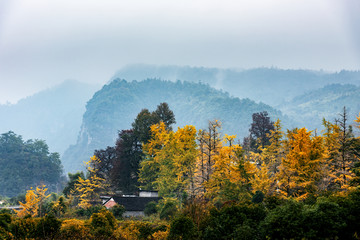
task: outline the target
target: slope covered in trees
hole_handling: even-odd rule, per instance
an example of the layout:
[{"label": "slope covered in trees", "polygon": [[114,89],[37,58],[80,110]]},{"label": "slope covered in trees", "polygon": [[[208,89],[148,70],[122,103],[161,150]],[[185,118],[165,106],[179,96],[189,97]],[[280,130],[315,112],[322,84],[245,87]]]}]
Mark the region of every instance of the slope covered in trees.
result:
[{"label": "slope covered in trees", "polygon": [[95,93],[93,97],[87,104],[80,133],[76,144],[69,147],[62,159],[66,171],[74,171],[82,169],[82,163],[88,159],[93,153],[95,149],[105,148],[114,144],[117,137],[117,132],[121,130],[129,129],[133,120],[144,107],[153,111],[160,102],[167,102],[174,113],[176,118],[177,126],[183,126],[187,124],[195,125],[198,129],[206,126],[209,120],[218,119],[222,121],[224,132],[231,132],[238,135],[239,138],[246,136],[251,120],[252,113],[257,112],[266,111],[275,119],[280,117],[286,121],[280,112],[262,103],[258,104],[248,99],[242,99],[231,97],[226,93],[213,89],[207,85],[198,83],[161,81],[154,79],[150,79],[140,82],[135,81],[129,82],[124,80],[116,79],[103,87],[101,90]]},{"label": "slope covered in trees", "polygon": [[13,131],[21,135],[25,138],[40,139],[44,139],[49,146],[50,150],[61,153],[72,143],[76,142],[77,134],[81,124],[82,115],[85,111],[85,104],[99,87],[71,80],[68,80],[57,86],[40,92],[34,95],[21,100],[18,103],[10,105],[0,105],[0,132],[3,133],[9,131]]},{"label": "slope covered in trees", "polygon": [[162,66],[139,64],[137,65],[129,65],[121,69],[115,74],[114,78],[123,78],[129,80],[140,80],[148,78],[159,78],[174,81],[179,80],[193,82],[203,82],[217,89],[221,89],[228,92],[232,95],[241,98],[249,98],[257,102],[261,101],[274,107],[308,91],[314,90],[323,87],[328,84],[341,83],[360,85],[360,71],[345,71],[330,73],[321,71],[299,70],[288,70],[273,68],[260,68],[243,70],[239,69],[229,69],[179,66]]},{"label": "slope covered in trees", "polygon": [[286,114],[300,126],[304,126],[310,129],[321,129],[322,117],[332,121],[340,116],[337,114],[342,111],[344,105],[347,109],[349,121],[353,121],[358,115],[358,111],[360,108],[360,87],[355,85],[347,84],[331,84],[319,89],[314,90],[298,96],[286,103],[279,106],[278,107],[282,112]]}]

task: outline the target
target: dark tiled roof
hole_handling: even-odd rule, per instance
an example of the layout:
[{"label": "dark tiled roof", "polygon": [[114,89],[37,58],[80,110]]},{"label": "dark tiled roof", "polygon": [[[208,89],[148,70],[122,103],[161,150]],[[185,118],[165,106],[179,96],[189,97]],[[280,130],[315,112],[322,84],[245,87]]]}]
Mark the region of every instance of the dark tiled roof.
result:
[{"label": "dark tiled roof", "polygon": [[152,201],[158,202],[161,198],[159,197],[129,197],[113,196],[114,201],[118,204],[124,206],[126,211],[144,211],[146,204]]}]

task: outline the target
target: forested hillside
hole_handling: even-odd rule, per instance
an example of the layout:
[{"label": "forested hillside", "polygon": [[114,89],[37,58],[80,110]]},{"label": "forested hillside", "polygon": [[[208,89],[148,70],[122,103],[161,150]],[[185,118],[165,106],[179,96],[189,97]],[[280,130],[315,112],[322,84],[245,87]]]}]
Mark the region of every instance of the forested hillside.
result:
[{"label": "forested hillside", "polygon": [[347,85],[335,84],[324,86],[323,88],[308,92],[302,95],[296,97],[292,100],[280,106],[281,111],[285,113],[292,119],[297,122],[297,125],[301,126],[305,126],[310,129],[319,129],[323,118],[332,121],[337,118],[339,118],[339,112],[341,112],[344,106],[347,108],[349,120],[351,121],[355,119],[359,112],[360,106],[360,87],[355,85],[345,84]]},{"label": "forested hillside", "polygon": [[76,139],[81,123],[82,116],[85,110],[85,104],[99,87],[79,82],[72,80],[68,80],[57,86],[40,92],[34,95],[21,100],[17,104],[9,105],[0,105],[0,134],[9,131],[13,131],[21,135],[25,138],[40,139],[44,139],[48,144],[51,151],[55,151],[61,153],[72,143],[76,142]]},{"label": "forested hillside", "polygon": [[101,90],[95,93],[93,97],[87,104],[80,133],[76,144],[69,147],[62,158],[63,163],[66,171],[74,171],[82,169],[82,162],[88,160],[95,150],[113,145],[120,130],[129,129],[133,120],[136,116],[143,108],[147,108],[151,111],[155,110],[156,106],[162,102],[167,102],[174,113],[177,122],[176,126],[183,126],[188,123],[195,126],[199,129],[207,126],[208,121],[216,119],[220,120],[223,126],[222,131],[225,133],[237,134],[240,139],[248,135],[248,131],[251,121],[252,114],[256,112],[267,111],[273,119],[281,118],[285,124],[289,124],[288,119],[282,116],[280,112],[265,104],[258,104],[251,100],[231,97],[227,93],[216,90],[207,85],[199,83],[161,81],[156,79],[149,79],[139,82],[136,81],[128,82],[124,80],[116,79],[103,87]]},{"label": "forested hillside", "polygon": [[328,84],[336,83],[360,85],[360,71],[345,71],[330,73],[321,71],[299,70],[289,70],[273,68],[260,68],[243,70],[239,69],[229,69],[179,66],[160,66],[152,65],[138,64],[136,65],[129,65],[121,69],[115,74],[114,78],[123,78],[129,80],[142,80],[148,78],[159,78],[174,81],[178,80],[194,82],[201,82],[206,83],[217,89],[221,89],[228,92],[232,95],[241,98],[249,98],[257,102],[261,101],[274,107],[297,96],[316,89],[321,88]]}]

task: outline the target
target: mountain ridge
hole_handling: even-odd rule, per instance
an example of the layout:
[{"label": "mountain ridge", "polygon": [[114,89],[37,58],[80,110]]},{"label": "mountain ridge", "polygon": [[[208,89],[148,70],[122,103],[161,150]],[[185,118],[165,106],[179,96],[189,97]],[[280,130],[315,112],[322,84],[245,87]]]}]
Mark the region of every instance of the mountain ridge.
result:
[{"label": "mountain ridge", "polygon": [[279,117],[285,121],[288,119],[284,116],[282,116],[281,112],[263,103],[256,103],[249,99],[240,99],[236,97],[231,97],[228,93],[214,89],[207,85],[199,83],[163,81],[158,79],[147,79],[143,81],[134,81],[130,82],[119,79],[115,79],[100,90],[94,94],[93,98],[87,104],[83,119],[83,123],[80,132],[77,143],[69,147],[63,157],[63,163],[66,171],[81,170],[81,164],[80,159],[85,162],[90,157],[95,149],[104,148],[115,143],[118,131],[131,128],[131,124],[141,110],[146,108],[152,111],[162,102],[167,102],[171,110],[174,112],[177,123],[174,127],[188,125],[195,125],[198,129],[206,127],[208,120],[219,119],[223,125],[222,133],[233,134],[237,134],[239,139],[248,135],[248,131],[251,121],[251,117],[254,112],[267,111],[275,119]]}]

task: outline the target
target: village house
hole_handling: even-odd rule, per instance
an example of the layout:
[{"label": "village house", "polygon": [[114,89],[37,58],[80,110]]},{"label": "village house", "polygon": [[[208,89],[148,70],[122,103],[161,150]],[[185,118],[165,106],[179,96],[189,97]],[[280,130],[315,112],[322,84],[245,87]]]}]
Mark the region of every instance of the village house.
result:
[{"label": "village house", "polygon": [[139,195],[128,195],[102,196],[101,198],[103,202],[103,205],[108,209],[109,209],[116,205],[116,204],[124,206],[125,210],[124,216],[129,217],[141,216],[145,216],[144,212],[146,205],[150,202],[158,202],[161,198],[157,196],[159,195],[157,191],[140,191]]}]

